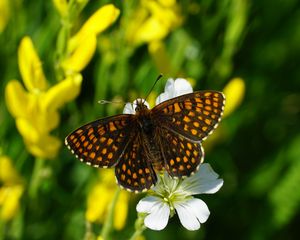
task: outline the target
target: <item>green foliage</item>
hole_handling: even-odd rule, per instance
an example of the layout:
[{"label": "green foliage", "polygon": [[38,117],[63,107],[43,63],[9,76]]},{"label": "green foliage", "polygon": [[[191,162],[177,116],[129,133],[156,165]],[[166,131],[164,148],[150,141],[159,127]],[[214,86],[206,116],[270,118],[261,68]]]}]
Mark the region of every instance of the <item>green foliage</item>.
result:
[{"label": "green foliage", "polygon": [[[300,217],[300,192],[298,188],[300,181],[300,129],[299,121],[300,105],[299,84],[300,32],[299,1],[294,0],[278,1],[265,0],[261,1],[233,0],[210,1],[210,0],[178,1],[184,20],[181,26],[173,29],[163,41],[169,58],[170,72],[165,73],[164,81],[169,77],[184,77],[194,79],[194,89],[209,89],[222,90],[233,77],[241,77],[246,83],[245,97],[241,105],[221,123],[221,135],[207,151],[206,160],[224,180],[224,187],[214,196],[203,196],[211,212],[209,220],[197,232],[189,232],[181,227],[177,216],[171,219],[166,229],[161,232],[146,230],[143,235],[148,239],[251,239],[296,239],[299,235],[298,224]],[[22,37],[28,35],[32,38],[43,65],[47,79],[52,85],[58,81],[55,65],[57,40],[60,29],[60,17],[51,1],[17,0],[9,2],[10,17],[4,30],[0,35],[0,92],[0,155],[8,155],[24,180],[25,192],[21,200],[21,207],[14,219],[8,222],[0,221],[0,239],[83,239],[88,233],[85,218],[87,195],[97,177],[96,170],[81,164],[63,146],[56,158],[44,163],[42,175],[38,177],[40,184],[35,197],[30,199],[28,189],[32,180],[35,158],[28,153],[13,120],[6,107],[4,93],[6,84],[13,79],[21,79],[18,67],[18,47]],[[83,79],[81,93],[77,99],[62,109],[60,126],[52,133],[61,140],[78,126],[95,119],[122,112],[123,106],[116,104],[100,105],[96,103],[100,99],[130,101],[146,95],[160,71],[148,50],[147,44],[132,46],[126,42],[124,20],[135,7],[134,1],[113,1],[122,13],[116,23],[102,35],[98,36],[97,50],[88,66],[82,71]],[[140,196],[131,198],[125,229],[113,233],[114,239],[129,239],[133,231],[136,218],[135,205]],[[102,5],[110,1],[89,1],[79,16],[74,19],[73,25],[76,32],[85,20]],[[101,231],[101,224],[93,224],[92,231],[98,235]],[[164,82],[156,86],[153,94],[157,95],[163,90]]]}]

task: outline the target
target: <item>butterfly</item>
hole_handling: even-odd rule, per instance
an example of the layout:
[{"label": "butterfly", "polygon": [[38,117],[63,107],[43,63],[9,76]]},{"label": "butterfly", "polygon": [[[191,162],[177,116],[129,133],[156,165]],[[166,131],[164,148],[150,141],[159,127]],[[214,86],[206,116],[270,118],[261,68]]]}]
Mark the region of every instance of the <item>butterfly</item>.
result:
[{"label": "butterfly", "polygon": [[225,97],[223,93],[216,91],[197,91],[167,100],[150,109],[146,105],[144,100],[138,99],[135,106],[135,114],[121,114],[97,120],[80,127],[66,137],[65,142],[68,147],[75,156],[87,164],[96,167],[106,168],[115,167],[115,174],[117,183],[123,188],[136,193],[146,191],[153,187],[157,181],[157,172],[165,171],[173,178],[180,178],[187,177],[197,171],[204,158],[204,151],[201,142],[207,138],[217,126],[221,119],[223,113],[225,102]]}]

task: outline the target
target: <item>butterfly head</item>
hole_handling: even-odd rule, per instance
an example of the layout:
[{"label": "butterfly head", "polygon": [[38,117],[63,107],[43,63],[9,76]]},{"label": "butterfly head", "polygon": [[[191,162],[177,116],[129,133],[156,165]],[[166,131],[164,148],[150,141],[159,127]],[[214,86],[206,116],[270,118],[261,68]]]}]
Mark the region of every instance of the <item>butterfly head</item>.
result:
[{"label": "butterfly head", "polygon": [[136,113],[141,112],[142,112],[149,109],[149,104],[143,99],[139,99],[141,98],[137,99],[134,101],[134,105]]}]

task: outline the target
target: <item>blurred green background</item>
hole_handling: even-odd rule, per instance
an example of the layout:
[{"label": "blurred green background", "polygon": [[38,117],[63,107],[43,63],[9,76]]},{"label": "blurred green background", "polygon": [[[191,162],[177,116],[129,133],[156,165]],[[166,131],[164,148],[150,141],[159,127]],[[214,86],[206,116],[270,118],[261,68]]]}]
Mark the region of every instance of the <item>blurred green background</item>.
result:
[{"label": "blurred green background", "polygon": [[[299,129],[300,91],[300,21],[299,0],[273,1],[224,0],[153,1],[162,9],[154,10],[143,1],[74,1],[0,0],[0,91],[0,155],[9,157],[21,180],[15,181],[23,186],[22,194],[17,200],[20,204],[15,213],[8,219],[1,219],[0,239],[90,239],[99,234],[102,224],[95,222],[91,233],[86,224],[87,197],[92,187],[98,180],[98,171],[77,161],[63,144],[53,159],[43,158],[43,166],[39,169],[38,186],[35,194],[30,195],[29,186],[40,157],[30,153],[16,127],[15,119],[8,110],[5,98],[5,88],[12,79],[22,80],[18,64],[18,50],[22,37],[30,36],[41,61],[43,70],[50,86],[54,85],[70,74],[61,62],[69,53],[66,44],[92,14],[105,4],[112,3],[120,10],[120,14],[109,28],[97,35],[97,44],[95,52],[84,68],[77,71],[83,78],[79,95],[60,108],[60,124],[50,133],[62,142],[67,134],[86,122],[122,112],[122,106],[116,104],[100,105],[96,102],[101,99],[131,101],[138,97],[145,97],[160,72],[164,74],[163,80],[154,89],[149,101],[153,103],[155,97],[163,91],[164,83],[168,78],[184,77],[190,80],[195,90],[213,89],[222,91],[232,80],[238,78],[246,87],[229,88],[227,98],[233,105],[232,110],[222,121],[218,129],[205,144],[206,160],[224,180],[224,185],[216,195],[204,195],[198,196],[206,202],[211,212],[210,218],[196,232],[189,232],[181,226],[177,216],[173,217],[166,228],[160,232],[145,230],[143,239],[295,239],[299,238],[300,206],[300,134]],[[130,196],[128,214],[124,228],[113,232],[112,239],[128,239],[134,230],[136,215],[135,206],[141,195]],[[162,26],[162,34],[153,32],[141,24],[151,18],[158,19]],[[6,183],[3,176],[0,180],[0,188],[9,187],[14,183]],[[75,7],[62,11],[64,2]],[[0,191],[0,209],[3,208],[4,198]],[[151,36],[137,35],[141,29]],[[0,176],[5,174],[2,164]]]}]

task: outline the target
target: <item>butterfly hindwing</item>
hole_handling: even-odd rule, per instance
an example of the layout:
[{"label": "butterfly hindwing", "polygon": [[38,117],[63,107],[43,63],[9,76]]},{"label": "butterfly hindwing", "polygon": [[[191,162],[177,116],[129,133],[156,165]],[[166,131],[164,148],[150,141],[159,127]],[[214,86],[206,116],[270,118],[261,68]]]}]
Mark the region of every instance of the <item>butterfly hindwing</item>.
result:
[{"label": "butterfly hindwing", "polygon": [[179,178],[189,176],[196,171],[200,163],[203,162],[204,154],[203,149],[200,142],[195,142],[191,141],[176,133],[163,128],[158,128],[157,131],[161,132],[156,136],[159,136],[158,142],[164,161],[165,168],[170,176]]},{"label": "butterfly hindwing", "polygon": [[124,153],[121,157],[120,160],[116,166],[115,169],[116,178],[119,185],[126,189],[130,191],[139,192],[144,191],[149,189],[157,182],[157,177],[155,171],[154,171],[150,161],[145,153],[145,148],[144,148],[142,136],[138,133],[130,142]]},{"label": "butterfly hindwing", "polygon": [[116,165],[120,157],[126,148],[130,137],[130,131],[131,127],[135,122],[134,115],[127,114],[115,115],[117,116],[97,120],[93,122],[87,124],[77,129],[67,136],[65,140],[66,144],[75,155],[82,161],[90,165],[98,167],[110,167]]}]

